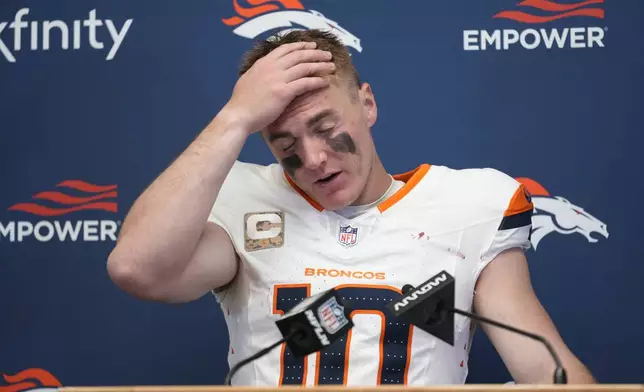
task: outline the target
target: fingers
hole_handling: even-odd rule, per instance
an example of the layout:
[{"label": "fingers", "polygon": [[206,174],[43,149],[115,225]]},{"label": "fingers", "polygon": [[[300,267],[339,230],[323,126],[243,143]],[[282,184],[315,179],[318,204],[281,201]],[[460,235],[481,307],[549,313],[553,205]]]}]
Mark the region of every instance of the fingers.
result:
[{"label": "fingers", "polygon": [[274,57],[276,60],[294,51],[305,49],[313,49],[318,45],[314,42],[306,42],[302,41],[304,42],[300,42],[285,44],[280,46],[271,52],[268,56]]},{"label": "fingers", "polygon": [[310,91],[325,87],[329,85],[330,81],[328,78],[316,76],[317,77],[311,77],[301,78],[294,81],[288,84],[289,91],[291,96],[295,97]]},{"label": "fingers", "polygon": [[304,63],[315,62],[328,62],[332,60],[332,56],[331,52],[314,49],[303,49],[294,51],[287,54],[278,60],[279,66],[283,69],[288,69],[298,64]]},{"label": "fingers", "polygon": [[314,62],[310,63],[304,63],[298,64],[294,66],[286,71],[286,77],[285,81],[289,83],[301,78],[313,76],[323,76],[331,74],[335,71],[336,67],[334,63],[330,62]]}]

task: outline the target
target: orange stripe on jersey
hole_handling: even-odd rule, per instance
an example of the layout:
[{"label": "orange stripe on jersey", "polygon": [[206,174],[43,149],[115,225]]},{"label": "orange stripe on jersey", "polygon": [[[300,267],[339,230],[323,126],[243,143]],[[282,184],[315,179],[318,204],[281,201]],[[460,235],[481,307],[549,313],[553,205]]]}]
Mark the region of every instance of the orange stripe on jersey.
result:
[{"label": "orange stripe on jersey", "polygon": [[[389,198],[378,205],[378,209],[381,213],[388,209],[398,202],[412,190],[428,172],[431,166],[428,164],[422,164],[409,172],[393,175],[394,179],[405,182],[405,185]],[[290,186],[308,202],[312,206],[321,212],[325,209],[318,202],[313,199],[292,180],[288,174],[284,172],[285,177]]]},{"label": "orange stripe on jersey", "polygon": [[503,218],[498,228],[500,230],[506,230],[517,229],[517,228],[530,226],[534,207],[529,197],[525,187],[522,183],[516,190],[512,197],[508,206],[504,212]]},{"label": "orange stripe on jersey", "polygon": [[509,204],[504,213],[505,218],[506,217],[519,214],[528,211],[532,211],[534,207],[533,203],[531,201],[528,197],[527,191],[522,183],[516,190]]},{"label": "orange stripe on jersey", "polygon": [[[356,314],[370,314],[377,315],[381,317],[381,327],[379,345],[379,358],[377,379],[377,385],[381,385],[380,381],[382,372],[384,356],[383,348],[385,333],[386,324],[386,320],[385,316],[383,312],[378,310],[353,310],[348,317],[352,317]],[[352,329],[348,330],[345,352],[345,357],[344,380],[343,385],[347,385],[348,376],[349,368],[350,348],[350,344],[352,335]]]},{"label": "orange stripe on jersey", "polygon": [[314,200],[305,192],[285,173],[284,174],[288,182],[292,188],[296,191],[310,204],[320,212],[324,210],[324,206],[323,208],[319,203]]},{"label": "orange stripe on jersey", "polygon": [[431,166],[428,164],[423,164],[415,169],[405,173],[394,175],[394,179],[405,182],[405,185],[385,201],[378,205],[378,208],[381,213],[388,209],[398,202],[412,190],[428,172]]},{"label": "orange stripe on jersey", "polygon": [[414,327],[413,326],[409,328],[408,340],[407,349],[407,356],[406,365],[404,371],[404,386],[408,385],[408,373],[411,361],[412,353],[412,340]]},{"label": "orange stripe on jersey", "polygon": [[339,285],[334,287],[335,290],[339,290],[343,288],[368,288],[385,289],[397,292],[397,293],[402,294],[402,289],[392,286],[387,285],[383,285],[355,284],[342,284],[344,285]]}]

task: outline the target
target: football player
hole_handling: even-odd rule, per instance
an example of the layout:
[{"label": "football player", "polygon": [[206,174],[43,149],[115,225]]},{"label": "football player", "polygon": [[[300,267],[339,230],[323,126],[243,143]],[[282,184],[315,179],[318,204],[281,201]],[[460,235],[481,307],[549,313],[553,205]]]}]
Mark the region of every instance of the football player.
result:
[{"label": "football player", "polygon": [[[108,259],[108,273],[120,288],[142,299],[185,303],[213,291],[225,314],[230,340],[229,362],[231,366],[282,337],[273,322],[304,298],[334,287],[352,305],[355,327],[343,338],[321,352],[295,359],[285,346],[240,369],[232,384],[261,386],[342,384],[349,385],[405,384],[414,385],[465,383],[473,329],[469,318],[455,316],[455,345],[450,345],[421,330],[393,318],[384,307],[408,284],[416,286],[444,269],[456,278],[456,306],[547,337],[562,359],[570,383],[594,383],[592,375],[567,347],[532,289],[524,250],[528,249],[533,206],[523,187],[511,177],[494,169],[457,170],[423,161],[405,173],[391,175],[380,162],[371,132],[379,113],[371,85],[361,82],[345,47],[330,33],[310,30],[293,32],[262,42],[247,53],[230,100],[187,148],[136,200],[124,221],[117,244]],[[482,326],[517,383],[553,383],[554,363],[542,344],[501,329]],[[238,156],[247,138],[259,131],[278,162],[265,166],[238,161]]]}]

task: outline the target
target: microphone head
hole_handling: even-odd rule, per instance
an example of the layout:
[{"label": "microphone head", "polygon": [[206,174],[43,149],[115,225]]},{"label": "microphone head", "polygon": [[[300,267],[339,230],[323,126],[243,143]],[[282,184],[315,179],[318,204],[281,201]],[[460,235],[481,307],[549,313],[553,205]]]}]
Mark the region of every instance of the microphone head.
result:
[{"label": "microphone head", "polygon": [[403,295],[386,306],[394,316],[427,332],[451,345],[454,345],[454,314],[448,310],[454,308],[455,280],[447,271],[442,271],[415,288],[410,285],[404,285],[402,289]]},{"label": "microphone head", "polygon": [[289,312],[275,322],[278,328],[285,338],[296,331],[296,334],[286,341],[287,346],[293,355],[297,357],[304,356],[321,350],[343,336],[353,327],[353,323],[341,298],[334,289],[307,298],[293,307]]}]

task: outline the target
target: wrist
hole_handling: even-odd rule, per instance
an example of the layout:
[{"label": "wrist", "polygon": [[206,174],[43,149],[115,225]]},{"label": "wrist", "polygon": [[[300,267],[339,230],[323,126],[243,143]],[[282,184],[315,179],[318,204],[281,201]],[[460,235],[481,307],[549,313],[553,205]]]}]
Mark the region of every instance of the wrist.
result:
[{"label": "wrist", "polygon": [[244,136],[247,136],[254,132],[250,124],[246,119],[246,115],[238,110],[225,105],[212,122],[217,124],[217,128],[221,128],[227,133],[231,133],[240,134]]}]

